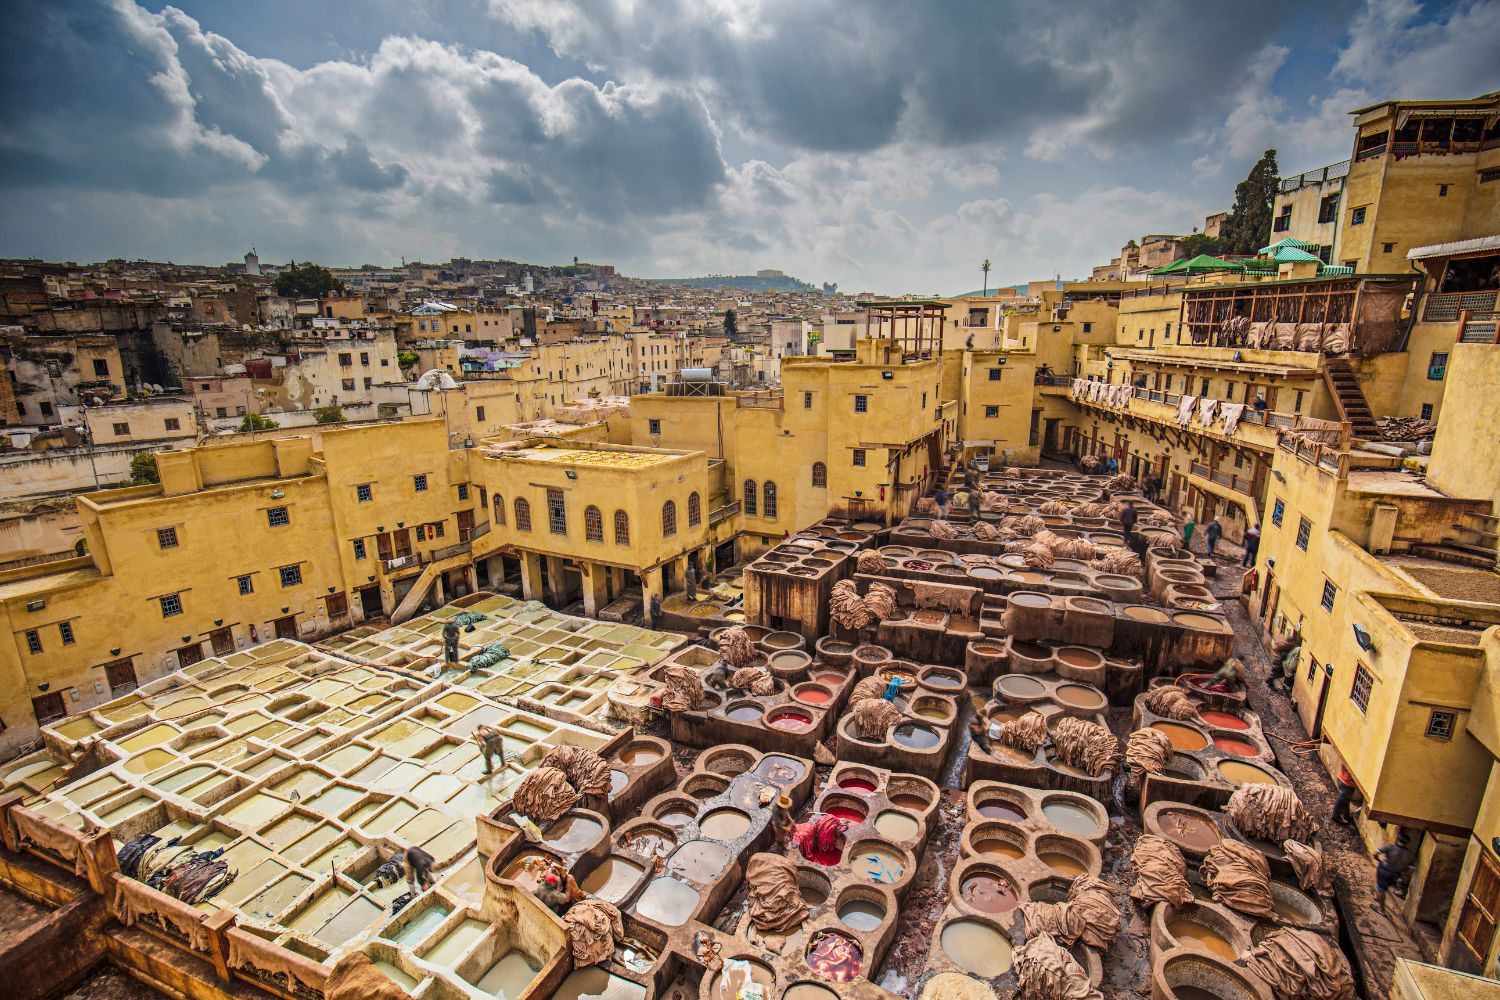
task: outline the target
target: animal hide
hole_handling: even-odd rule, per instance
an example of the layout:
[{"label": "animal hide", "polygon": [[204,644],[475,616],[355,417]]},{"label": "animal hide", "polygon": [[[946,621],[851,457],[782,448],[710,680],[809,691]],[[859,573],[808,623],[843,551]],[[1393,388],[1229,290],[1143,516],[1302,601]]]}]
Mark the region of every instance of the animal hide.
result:
[{"label": "animal hide", "polygon": [[1143,697],[1145,707],[1156,715],[1175,720],[1199,720],[1197,707],[1182,689],[1174,685],[1163,684],[1148,689]]},{"label": "animal hide", "polygon": [[1139,838],[1132,852],[1132,860],[1136,869],[1137,881],[1130,893],[1131,897],[1147,905],[1162,901],[1182,907],[1195,898],[1187,879],[1187,867],[1185,859],[1177,846],[1165,838],[1147,834]]},{"label": "animal hide", "polygon": [[607,962],[613,956],[617,942],[624,938],[624,927],[620,912],[615,905],[599,898],[588,898],[573,904],[563,916],[571,940],[574,968],[582,968]]},{"label": "animal hide", "polygon": [[565,745],[555,747],[544,756],[540,763],[542,767],[555,767],[563,772],[572,786],[580,795],[595,796],[607,796],[611,787],[610,766],[594,749]]},{"label": "animal hide", "polygon": [[759,659],[759,654],[747,630],[741,626],[734,626],[725,630],[718,643],[720,654],[731,667],[739,668],[751,665]]},{"label": "animal hide", "polygon": [[851,714],[850,729],[855,736],[864,740],[878,740],[883,738],[890,727],[899,724],[903,718],[902,714],[892,703],[880,698],[868,698],[855,705]]},{"label": "animal hide", "polygon": [[753,695],[760,696],[771,695],[775,690],[775,684],[773,676],[763,668],[755,666],[738,668],[729,678],[729,683],[732,688],[748,692]]},{"label": "animal hide", "polygon": [[1027,712],[1018,718],[1001,724],[998,730],[997,739],[1002,743],[1028,753],[1034,753],[1048,741],[1049,734],[1045,717],[1035,710]]},{"label": "animal hide", "polygon": [[953,524],[944,520],[937,520],[932,522],[929,528],[929,533],[933,538],[942,539],[952,539],[957,537],[957,531]]},{"label": "animal hide", "polygon": [[680,663],[666,668],[663,674],[663,692],[661,698],[661,707],[670,712],[692,711],[698,708],[705,702],[700,674],[692,668]]},{"label": "animal hide", "polygon": [[1310,841],[1318,826],[1292,789],[1278,785],[1257,783],[1240,785],[1231,796],[1225,809],[1239,831],[1249,837],[1278,843],[1284,840]]},{"label": "animal hide", "polygon": [[751,857],[746,868],[745,878],[749,893],[749,916],[756,928],[765,933],[790,934],[806,919],[808,907],[801,894],[796,867],[788,858],[776,854],[760,853]]},{"label": "animal hide", "polygon": [[878,574],[885,572],[885,558],[876,550],[865,550],[860,552],[856,560],[856,568],[859,573]]},{"label": "animal hide", "polygon": [[1053,731],[1052,741],[1057,753],[1057,759],[1094,777],[1099,777],[1107,770],[1117,765],[1120,759],[1119,741],[1108,729],[1096,723],[1069,717],[1058,721]]},{"label": "animal hide", "polygon": [[539,767],[526,776],[516,787],[513,797],[513,808],[538,824],[551,823],[572,809],[577,801],[577,794],[562,771],[554,767]]},{"label": "animal hide", "polygon": [[1167,735],[1157,729],[1146,727],[1133,731],[1129,736],[1124,755],[1125,764],[1137,777],[1148,774],[1159,774],[1164,771],[1173,751],[1172,745]]},{"label": "animal hide", "polygon": [[1325,935],[1301,929],[1282,928],[1271,933],[1245,955],[1247,970],[1267,985],[1276,997],[1289,997],[1298,1000],[1355,1000],[1355,984],[1346,958],[1332,939]]},{"label": "animal hide", "polygon": [[1200,877],[1209,888],[1215,901],[1244,914],[1264,919],[1276,919],[1277,915],[1269,888],[1270,876],[1268,862],[1259,851],[1238,841],[1225,840],[1209,850],[1200,866]]},{"label": "animal hide", "polygon": [[[1060,946],[1050,934],[1039,931],[1014,952],[1013,963],[1019,988],[1018,995],[1026,1000],[1102,1000],[1102,994],[1093,988],[1088,974],[1072,955]],[[923,995],[933,992],[929,987]]]}]

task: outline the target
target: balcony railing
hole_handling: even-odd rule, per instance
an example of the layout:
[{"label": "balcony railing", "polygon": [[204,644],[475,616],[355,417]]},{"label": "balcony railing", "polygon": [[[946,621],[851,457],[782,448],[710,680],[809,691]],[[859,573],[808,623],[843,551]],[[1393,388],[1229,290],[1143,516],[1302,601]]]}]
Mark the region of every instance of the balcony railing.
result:
[{"label": "balcony railing", "polygon": [[714,526],[731,517],[739,513],[741,509],[741,501],[735,501],[713,509],[709,515],[709,525]]},{"label": "balcony railing", "polygon": [[1463,311],[1486,313],[1496,310],[1497,292],[1493,290],[1483,291],[1432,294],[1427,297],[1422,316],[1423,322],[1456,322]]},{"label": "balcony railing", "polygon": [[1279,191],[1284,192],[1291,192],[1310,185],[1343,177],[1348,174],[1350,166],[1350,160],[1344,160],[1316,170],[1308,171],[1294,177],[1283,178],[1279,182]]}]

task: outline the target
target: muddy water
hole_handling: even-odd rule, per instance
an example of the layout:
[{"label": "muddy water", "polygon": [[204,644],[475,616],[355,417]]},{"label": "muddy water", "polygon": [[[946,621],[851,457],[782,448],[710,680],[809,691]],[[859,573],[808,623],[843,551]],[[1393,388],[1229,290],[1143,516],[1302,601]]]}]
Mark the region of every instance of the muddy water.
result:
[{"label": "muddy water", "polygon": [[726,870],[731,860],[729,849],[720,844],[709,841],[696,840],[685,843],[674,852],[667,864],[671,873],[688,881],[699,883],[707,883]]},{"label": "muddy water", "polygon": [[997,838],[979,841],[973,845],[975,850],[979,855],[997,856],[1015,859],[1023,858],[1025,854],[1023,849],[1008,842]]},{"label": "muddy water", "polygon": [[965,879],[960,888],[960,897],[974,907],[984,913],[1001,913],[1010,911],[1018,905],[1018,898],[1013,888],[1004,880],[988,874],[978,874]]},{"label": "muddy water", "polygon": [[1016,821],[1025,820],[1026,812],[1017,805],[1008,802],[991,800],[982,804],[976,809],[980,815],[986,818]]},{"label": "muddy water", "polygon": [[[573,971],[552,996],[553,1000],[644,1000],[646,993],[645,987],[613,974],[598,965]],[[804,1000],[826,1000],[826,998],[809,998]]]},{"label": "muddy water", "polygon": [[941,948],[955,964],[981,977],[992,978],[1003,974],[1010,969],[1012,962],[1012,947],[1003,934],[988,925],[972,920],[950,921],[943,929],[940,938]]},{"label": "muddy water", "polygon": [[705,816],[700,823],[700,831],[706,837],[721,841],[731,841],[741,836],[749,829],[751,824],[748,815],[737,810],[722,809],[712,811]]},{"label": "muddy water", "polygon": [[619,755],[622,762],[634,766],[643,766],[653,764],[660,760],[662,755],[657,749],[646,747],[628,747]]},{"label": "muddy water", "polygon": [[468,947],[487,929],[488,923],[474,918],[467,918],[442,937],[422,958],[429,963],[442,968],[451,968]]},{"label": "muddy water", "polygon": [[581,886],[585,891],[606,901],[618,905],[635,885],[642,875],[644,869],[639,865],[621,857],[608,857],[582,881]]},{"label": "muddy water", "polygon": [[1099,827],[1099,821],[1092,811],[1080,805],[1064,801],[1052,801],[1043,804],[1043,815],[1056,828],[1066,833],[1085,835],[1094,833]]},{"label": "muddy water", "polygon": [[1220,735],[1214,737],[1213,742],[1215,747],[1223,752],[1243,757],[1254,757],[1259,756],[1259,748],[1251,742],[1233,737]]},{"label": "muddy water", "polygon": [[1056,871],[1069,877],[1085,874],[1088,870],[1083,864],[1070,855],[1060,852],[1041,852],[1037,855],[1041,862]]},{"label": "muddy water", "polygon": [[914,749],[929,749],[935,747],[942,741],[936,730],[926,726],[907,723],[897,726],[892,734],[892,739],[899,744]]},{"label": "muddy water", "polygon": [[911,840],[917,836],[921,828],[920,824],[916,818],[905,812],[897,810],[886,810],[876,815],[875,828],[880,835],[890,840],[899,842]]},{"label": "muddy water", "polygon": [[1045,686],[1039,681],[1033,678],[1022,675],[1008,675],[1001,678],[997,685],[1001,694],[1008,697],[1029,698],[1039,697],[1046,691]]},{"label": "muddy water", "polygon": [[840,920],[852,929],[861,932],[874,931],[885,917],[885,910],[881,905],[873,901],[855,898],[847,901],[839,906],[837,913]]},{"label": "muddy water", "polygon": [[1262,768],[1246,763],[1238,761],[1223,760],[1218,763],[1217,768],[1222,775],[1233,784],[1238,785],[1254,783],[1275,784],[1276,780],[1271,774]]},{"label": "muddy water", "polygon": [[1164,834],[1171,839],[1198,851],[1206,851],[1219,843],[1221,837],[1215,825],[1204,817],[1190,813],[1167,810],[1159,814],[1159,825]]},{"label": "muddy water", "polygon": [[726,717],[734,721],[751,722],[760,719],[763,714],[763,708],[758,705],[740,705],[727,710]]},{"label": "muddy water", "polygon": [[700,894],[695,888],[677,879],[666,877],[660,877],[653,880],[636,902],[635,910],[638,915],[663,925],[673,927],[680,926],[690,919],[700,900]]},{"label": "muddy water", "polygon": [[603,831],[601,824],[589,817],[573,815],[563,817],[548,827],[544,835],[544,841],[548,846],[561,853],[566,854],[582,850],[594,843]]},{"label": "muddy water", "polygon": [[505,1000],[515,1000],[533,981],[538,970],[524,953],[514,950],[502,957],[480,976],[473,984],[481,991]]}]

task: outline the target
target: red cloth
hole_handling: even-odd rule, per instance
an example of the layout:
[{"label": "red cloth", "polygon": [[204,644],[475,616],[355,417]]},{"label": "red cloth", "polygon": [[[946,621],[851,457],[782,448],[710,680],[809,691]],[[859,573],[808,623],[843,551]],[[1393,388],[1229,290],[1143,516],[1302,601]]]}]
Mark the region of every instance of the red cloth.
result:
[{"label": "red cloth", "polygon": [[[807,823],[797,824],[794,831],[794,839],[805,858],[823,864],[836,863],[842,852],[842,840],[850,822],[837,816],[821,814]],[[820,859],[832,857],[833,862]]]}]

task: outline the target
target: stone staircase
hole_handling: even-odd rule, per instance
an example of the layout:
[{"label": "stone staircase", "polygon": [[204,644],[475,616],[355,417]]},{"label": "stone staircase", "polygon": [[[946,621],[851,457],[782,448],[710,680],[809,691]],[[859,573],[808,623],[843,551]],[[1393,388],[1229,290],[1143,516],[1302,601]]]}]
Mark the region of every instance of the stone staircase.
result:
[{"label": "stone staircase", "polygon": [[1375,438],[1378,433],[1376,422],[1362,391],[1355,373],[1347,358],[1339,357],[1326,357],[1324,361],[1323,374],[1341,419],[1351,424],[1353,436],[1361,438]]},{"label": "stone staircase", "polygon": [[1495,569],[1497,564],[1497,546],[1500,542],[1500,515],[1465,512],[1458,523],[1452,525],[1453,534],[1440,543],[1415,544],[1411,549],[1414,554],[1479,569]]}]

